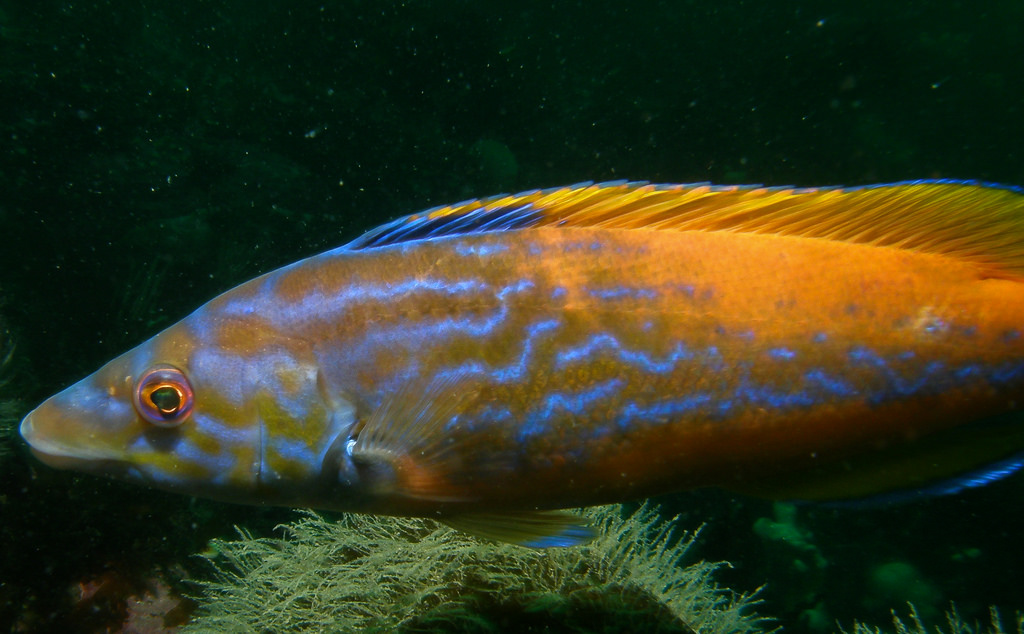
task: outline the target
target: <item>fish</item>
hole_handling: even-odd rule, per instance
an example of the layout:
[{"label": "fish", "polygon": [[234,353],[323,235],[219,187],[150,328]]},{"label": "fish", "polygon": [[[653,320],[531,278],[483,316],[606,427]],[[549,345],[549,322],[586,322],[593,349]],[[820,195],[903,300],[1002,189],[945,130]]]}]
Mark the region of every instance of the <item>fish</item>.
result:
[{"label": "fish", "polygon": [[925,180],[866,186],[811,188],[629,182],[587,183],[470,200],[402,217],[332,250],[272,271],[222,293],[177,323],[45,401],[23,419],[19,431],[35,455],[48,465],[117,477],[172,491],[234,502],[431,518],[484,537],[539,548],[577,545],[593,537],[595,529],[569,510],[708,486],[771,499],[841,501],[889,494],[952,493],[1008,476],[1024,465],[1024,189],[970,181]]}]

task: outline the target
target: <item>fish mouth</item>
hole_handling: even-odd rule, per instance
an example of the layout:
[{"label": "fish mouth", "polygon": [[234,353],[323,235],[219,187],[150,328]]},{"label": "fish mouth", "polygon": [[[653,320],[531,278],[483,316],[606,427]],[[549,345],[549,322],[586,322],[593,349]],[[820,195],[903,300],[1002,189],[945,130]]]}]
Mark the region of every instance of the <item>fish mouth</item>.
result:
[{"label": "fish mouth", "polygon": [[56,453],[36,447],[30,444],[29,448],[32,455],[46,466],[60,470],[69,470],[84,473],[100,474],[113,477],[118,474],[128,472],[128,467],[123,461],[108,457],[84,457],[77,455],[71,455],[67,453]]},{"label": "fish mouth", "polygon": [[66,455],[51,453],[35,448],[30,445],[30,451],[34,457],[49,467],[64,470],[81,470],[92,462],[90,460],[78,458]]},{"label": "fish mouth", "polygon": [[81,446],[70,447],[62,444],[40,430],[33,418],[38,409],[26,415],[19,427],[19,433],[28,444],[31,452],[35,457],[48,466],[59,469],[70,469],[80,471],[90,471],[120,462],[118,457],[102,451]]}]

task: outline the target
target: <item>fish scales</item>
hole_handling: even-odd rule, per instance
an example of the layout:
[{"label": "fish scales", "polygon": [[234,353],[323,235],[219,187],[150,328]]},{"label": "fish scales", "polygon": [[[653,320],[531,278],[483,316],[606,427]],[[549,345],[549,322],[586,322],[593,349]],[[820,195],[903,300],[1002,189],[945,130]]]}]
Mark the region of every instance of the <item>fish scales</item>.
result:
[{"label": "fish scales", "polygon": [[[183,321],[41,406],[21,428],[35,449],[51,461],[121,461],[127,473],[169,488],[240,501],[411,515],[567,507],[609,502],[710,484],[771,496],[777,486],[813,497],[832,495],[798,483],[809,478],[832,482],[832,468],[852,460],[886,465],[943,450],[937,439],[958,438],[965,421],[1001,421],[1017,412],[1024,387],[1024,341],[1019,335],[1024,293],[1015,272],[992,273],[987,254],[963,256],[953,248],[900,248],[883,221],[860,232],[862,239],[810,236],[816,219],[793,215],[856,190],[730,190],[730,214],[703,227],[664,229],[680,222],[679,202],[713,208],[706,186],[685,187],[648,205],[651,188],[627,183],[616,198],[596,185],[520,195],[526,200],[558,200],[560,223],[538,223],[539,203],[494,198],[465,214],[457,230],[443,230],[447,207],[255,279],[214,299]],[[185,375],[195,406],[186,424],[147,429],[130,405],[145,372],[157,362]],[[92,402],[109,438],[108,446],[79,448],[75,430],[93,425],[66,412],[83,410],[83,399]],[[939,204],[988,189],[965,184],[892,185],[936,195]],[[1003,444],[1018,442],[1018,424],[992,431]],[[585,224],[570,221],[583,210],[591,216]],[[880,213],[859,199],[867,215]]]}]

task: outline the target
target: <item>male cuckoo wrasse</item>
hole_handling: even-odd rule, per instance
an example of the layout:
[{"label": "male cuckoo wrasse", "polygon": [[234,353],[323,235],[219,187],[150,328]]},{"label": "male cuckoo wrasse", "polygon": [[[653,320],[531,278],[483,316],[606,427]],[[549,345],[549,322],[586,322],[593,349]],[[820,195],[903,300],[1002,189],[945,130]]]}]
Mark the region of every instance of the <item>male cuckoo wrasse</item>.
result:
[{"label": "male cuckoo wrasse", "polygon": [[626,183],[587,184],[462,202],[398,219],[341,247],[263,275],[217,297],[181,321],[43,403],[23,420],[21,434],[44,462],[146,482],[153,486],[233,501],[436,518],[477,534],[533,546],[569,545],[587,539],[591,529],[560,509],[619,501],[705,485],[774,498],[844,500],[893,491],[949,492],[990,481],[1020,467],[1024,447],[1024,191],[977,183],[925,181],[852,188],[810,189]]}]

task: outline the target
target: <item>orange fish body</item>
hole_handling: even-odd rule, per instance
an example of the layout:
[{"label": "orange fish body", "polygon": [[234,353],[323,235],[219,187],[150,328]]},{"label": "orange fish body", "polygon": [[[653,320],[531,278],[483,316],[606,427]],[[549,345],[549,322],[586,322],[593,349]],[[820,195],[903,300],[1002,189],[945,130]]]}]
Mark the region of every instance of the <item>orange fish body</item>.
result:
[{"label": "orange fish body", "polygon": [[708,484],[776,498],[839,499],[923,486],[956,491],[1017,469],[1024,442],[1019,410],[1024,394],[1024,241],[1019,227],[1024,198],[1018,190],[961,183],[923,182],[854,189],[807,190],[613,183],[541,191],[468,202],[403,218],[340,248],[259,277],[216,298],[184,320],[39,407],[22,424],[22,433],[41,457],[60,466],[109,469],[169,488],[236,500],[407,515],[435,515],[479,533],[531,545],[561,545],[585,538],[586,530],[540,515],[536,531],[508,530],[513,514],[624,500]]}]

